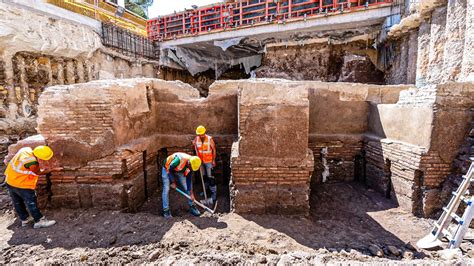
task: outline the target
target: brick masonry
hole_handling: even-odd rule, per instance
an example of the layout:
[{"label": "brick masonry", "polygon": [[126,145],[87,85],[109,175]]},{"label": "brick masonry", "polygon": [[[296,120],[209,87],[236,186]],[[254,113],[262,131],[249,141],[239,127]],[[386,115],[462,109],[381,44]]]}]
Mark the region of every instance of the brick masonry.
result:
[{"label": "brick masonry", "polygon": [[232,210],[239,213],[272,213],[291,214],[300,213],[309,214],[310,177],[314,167],[314,158],[312,152],[308,147],[309,111],[308,90],[303,87],[294,87],[274,82],[262,82],[261,86],[256,82],[242,85],[239,89],[239,140],[232,145],[231,166],[232,175],[230,185]]},{"label": "brick masonry", "polygon": [[[155,80],[139,79],[134,80],[108,81],[48,88],[40,99],[39,129],[56,152],[54,164],[64,167],[65,171],[53,173],[40,187],[52,206],[101,207],[135,210],[145,198],[144,173],[157,177],[163,149],[169,154],[178,151],[192,153],[191,141],[197,121],[204,123],[215,138],[218,149],[218,164],[216,174],[224,174],[230,164],[232,174],[230,182],[231,202],[234,211],[241,213],[308,213],[311,189],[326,182],[345,182],[357,179],[397,201],[403,209],[425,216],[435,212],[442,204],[439,196],[454,159],[469,132],[471,117],[473,83],[453,83],[408,90],[404,87],[376,86],[356,84],[333,84],[268,80],[218,82],[207,99],[198,99],[198,92],[185,84]],[[201,116],[203,108],[213,110]],[[146,186],[151,189],[158,185],[151,183]],[[313,97],[308,100],[309,87]],[[145,164],[143,159],[144,151],[147,157]]]},{"label": "brick masonry", "polygon": [[[189,86],[179,83],[156,82],[149,79],[95,82],[84,84],[51,87],[43,93],[40,101],[38,129],[55,152],[54,158],[48,162],[50,167],[62,167],[63,170],[41,178],[38,189],[41,204],[56,207],[117,209],[136,212],[147,196],[152,196],[158,187],[161,179],[161,165],[165,155],[178,151],[192,153],[193,124],[186,125],[191,134],[160,132],[161,128],[157,127],[169,119],[175,123],[181,119],[170,119],[175,116],[180,116],[182,108],[203,109],[195,103],[199,93]],[[218,148],[217,168],[215,174],[221,176],[227,171],[231,152],[231,145],[235,138],[223,125],[233,128],[232,119],[225,123],[220,122],[227,113],[220,112],[206,117],[210,122],[204,120],[200,121],[214,129],[213,123],[220,123],[221,127],[214,137]],[[225,104],[229,97],[220,98],[214,95],[216,104]],[[15,145],[29,144],[33,146],[40,145],[24,140]],[[167,106],[167,116],[163,117],[162,104]],[[162,127],[168,130],[177,126]],[[157,97],[161,101],[153,101]]]},{"label": "brick masonry", "polygon": [[371,135],[366,135],[364,145],[366,164],[366,177],[368,185],[392,198],[404,209],[421,216],[429,216],[441,208],[445,203],[441,197],[442,189],[448,177],[453,171],[452,164],[470,129],[470,122],[472,118],[471,107],[473,103],[472,93],[474,92],[473,85],[469,83],[448,83],[441,85],[432,85],[422,89],[403,92],[396,106],[413,108],[413,112],[422,107],[432,108],[433,116],[431,126],[429,142],[425,145],[421,144],[416,145],[403,141]]},{"label": "brick masonry", "polygon": [[308,155],[303,166],[293,167],[257,166],[253,165],[251,161],[242,161],[234,157],[231,163],[232,173],[232,182],[231,186],[232,196],[232,208],[239,213],[268,213],[291,214],[300,213],[307,214],[309,211],[310,181],[311,174],[313,170],[313,156],[311,150],[308,150]]},{"label": "brick masonry", "polygon": [[336,136],[327,135],[323,136],[310,136],[309,143],[309,147],[312,151],[315,158],[314,169],[312,177],[312,188],[323,183],[330,182],[353,181],[359,173],[357,167],[358,162],[357,159],[362,156],[362,152],[364,144],[362,135],[350,136]]}]

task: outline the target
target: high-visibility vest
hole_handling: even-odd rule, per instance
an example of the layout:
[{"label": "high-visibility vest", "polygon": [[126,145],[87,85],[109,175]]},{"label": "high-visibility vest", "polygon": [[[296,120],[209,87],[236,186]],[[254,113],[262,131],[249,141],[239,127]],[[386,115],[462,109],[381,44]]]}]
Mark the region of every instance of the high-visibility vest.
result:
[{"label": "high-visibility vest", "polygon": [[5,171],[6,179],[7,184],[13,187],[27,189],[35,189],[38,179],[38,175],[26,168],[25,165],[29,163],[37,161],[36,157],[34,156],[33,151],[30,147],[25,147],[20,149],[8,164]]},{"label": "high-visibility vest", "polygon": [[[177,156],[180,160],[180,162],[178,166],[171,170],[178,172],[182,171],[185,167],[187,163],[191,157],[191,155],[185,153],[177,152],[167,157],[165,167],[168,173],[170,169],[171,171],[170,166],[171,163]],[[189,167],[187,170],[186,168],[185,175],[187,175],[190,171]]]},{"label": "high-visibility vest", "polygon": [[200,137],[198,136],[197,135],[193,142],[195,146],[198,155],[203,163],[211,163],[213,160],[213,155],[211,147],[211,143],[212,137],[206,134],[203,142]]}]

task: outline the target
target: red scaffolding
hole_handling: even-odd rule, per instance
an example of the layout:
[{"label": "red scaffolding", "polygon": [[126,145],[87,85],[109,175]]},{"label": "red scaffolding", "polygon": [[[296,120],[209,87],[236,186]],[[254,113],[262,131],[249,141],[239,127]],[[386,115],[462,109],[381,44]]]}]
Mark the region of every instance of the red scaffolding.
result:
[{"label": "red scaffolding", "polygon": [[243,27],[273,23],[280,23],[298,19],[316,16],[325,16],[332,13],[342,13],[348,11],[363,9],[376,5],[392,3],[392,0],[233,0],[227,0],[226,2],[193,9],[149,20],[147,24],[148,39],[160,41],[210,32],[226,30],[232,28],[237,29]]}]

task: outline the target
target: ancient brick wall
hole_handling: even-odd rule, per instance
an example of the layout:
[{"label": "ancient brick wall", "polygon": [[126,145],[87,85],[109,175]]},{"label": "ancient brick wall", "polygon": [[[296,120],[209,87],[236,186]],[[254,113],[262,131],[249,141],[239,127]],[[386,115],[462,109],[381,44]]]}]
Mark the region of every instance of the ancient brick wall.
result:
[{"label": "ancient brick wall", "polygon": [[312,187],[318,186],[322,183],[326,183],[346,181],[353,181],[356,177],[357,157],[362,156],[363,144],[362,134],[358,136],[320,137],[310,137],[309,148],[312,150],[315,157],[315,163],[312,178]]},{"label": "ancient brick wall", "polygon": [[309,113],[308,89],[302,84],[277,82],[269,80],[239,83],[239,139],[233,146],[231,160],[232,177],[231,182],[231,201],[232,209],[239,213],[309,213],[310,178],[313,167],[313,154],[308,148]]},{"label": "ancient brick wall", "polygon": [[[115,52],[102,46],[99,34],[86,25],[39,13],[33,9],[28,9],[5,3],[0,3],[0,22],[2,29],[0,36],[0,89],[0,153],[2,157],[6,155],[7,146],[36,133],[37,104],[39,96],[47,86],[83,83],[91,80],[136,77],[156,77],[158,62],[137,58],[130,58]],[[34,27],[27,26],[24,21],[34,21]]]},{"label": "ancient brick wall", "polygon": [[215,138],[218,150],[218,164],[215,174],[223,176],[229,163],[232,171],[231,186],[231,203],[236,212],[276,213],[308,212],[311,188],[329,182],[360,180],[394,200],[404,209],[426,216],[439,208],[441,191],[454,160],[470,128],[473,83],[450,83],[418,89],[410,89],[406,86],[381,86],[345,83],[339,84],[274,80],[221,81],[211,86],[209,98],[200,98],[197,90],[183,83],[148,79],[97,81],[81,84],[48,87],[40,98],[38,129],[57,153],[50,165],[64,167],[63,171],[53,173],[48,179],[43,179],[41,189],[51,205],[56,206],[66,203],[71,206],[87,207],[91,206],[134,210],[144,200],[145,192],[157,187],[158,168],[165,155],[178,151],[192,152],[191,142],[197,125],[203,124]]},{"label": "ancient brick wall", "polygon": [[[229,114],[236,114],[237,106],[228,105],[236,96],[236,91],[229,93],[224,89],[216,92],[207,99],[199,99],[199,92],[188,85],[178,82],[170,82],[149,79],[98,81],[80,84],[49,87],[40,97],[38,129],[55,152],[55,156],[49,163],[50,167],[62,167],[63,170],[55,172],[47,178],[41,178],[39,189],[41,200],[55,207],[67,206],[72,207],[95,207],[135,211],[147,197],[157,189],[161,172],[159,168],[163,159],[162,151],[172,152],[181,151],[192,153],[191,142],[197,122],[209,126],[209,133],[215,136],[218,149],[218,174],[222,174],[225,164],[229,164],[230,148],[236,128],[236,120],[229,119]],[[198,120],[182,119],[207,108],[217,110]],[[224,106],[229,107],[225,112],[219,111]],[[179,124],[182,131],[175,131]],[[15,146],[21,146],[22,142]]]},{"label": "ancient brick wall", "polygon": [[[442,195],[442,188],[452,170],[452,164],[470,128],[471,115],[470,111],[473,99],[474,88],[472,83],[448,83],[441,85],[403,92],[398,103],[394,105],[384,106],[378,106],[378,115],[382,124],[386,125],[382,131],[375,132],[366,139],[365,143],[367,184],[394,199],[405,209],[422,216],[428,216],[441,208],[443,204]],[[406,114],[410,114],[410,120],[405,119]]]},{"label": "ancient brick wall", "polygon": [[417,146],[404,143],[386,140],[382,140],[378,138],[367,138],[365,142],[366,176],[366,183],[370,186],[386,196],[395,200],[403,209],[415,212],[419,211],[418,208],[421,186],[421,182],[419,173],[421,157],[424,150]]},{"label": "ancient brick wall", "polygon": [[315,164],[312,180],[312,188],[326,182],[351,181],[355,179],[363,180],[363,156],[364,136],[376,122],[369,119],[371,105],[382,103],[388,104],[397,102],[400,91],[406,90],[409,86],[379,86],[363,84],[339,83],[328,83],[308,82],[310,109],[310,125],[309,148],[313,151]]},{"label": "ancient brick wall", "polygon": [[282,214],[309,213],[310,179],[311,173],[313,169],[313,158],[312,154],[309,150],[303,166],[279,167],[275,165],[268,166],[256,165],[249,161],[243,161],[233,158],[231,163],[232,173],[232,182],[231,187],[232,199],[232,208],[239,213],[278,213]]}]

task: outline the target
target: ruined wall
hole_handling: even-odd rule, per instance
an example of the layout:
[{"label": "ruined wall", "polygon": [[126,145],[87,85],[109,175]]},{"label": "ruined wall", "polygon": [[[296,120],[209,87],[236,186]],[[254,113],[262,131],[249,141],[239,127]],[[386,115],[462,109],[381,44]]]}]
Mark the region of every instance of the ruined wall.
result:
[{"label": "ruined wall", "polygon": [[[429,215],[440,208],[450,197],[450,193],[456,185],[451,184],[458,178],[449,173],[456,173],[460,176],[467,171],[467,166],[471,164],[470,156],[472,148],[472,143],[469,136],[472,125],[468,124],[472,117],[472,110],[464,103],[472,99],[472,89],[461,83],[472,81],[472,71],[474,64],[472,58],[472,29],[474,14],[472,1],[460,0],[439,1],[423,0],[416,4],[416,10],[391,29],[389,33],[392,42],[410,38],[413,32],[418,32],[418,47],[416,69],[416,83],[418,90],[401,98],[401,102],[393,108],[397,109],[406,108],[404,113],[411,114],[411,122],[398,123],[399,127],[417,131],[423,122],[430,121],[431,125],[431,132],[414,141],[423,142],[424,151],[417,148],[406,148],[408,153],[413,154],[412,163],[418,164],[418,172],[413,172],[405,176],[403,189],[394,185],[394,189],[403,190],[406,197],[401,199],[406,206],[410,206],[416,212],[421,215]],[[452,129],[452,136],[448,137],[447,133],[441,133],[438,121],[445,124],[444,127]],[[384,182],[377,182],[387,189],[390,184],[388,176],[395,174],[385,172]],[[379,162],[377,167],[378,171],[383,171],[384,166],[383,162]],[[420,118],[412,115],[420,112],[422,108],[425,114]],[[407,137],[399,137],[406,143],[414,143]],[[408,172],[399,171],[398,176],[402,176]],[[398,124],[387,120],[395,128]],[[418,127],[414,126],[414,121],[419,121]],[[393,152],[386,152],[387,158]],[[408,164],[409,158],[402,160]],[[457,85],[450,82],[462,82]],[[379,173],[373,176],[384,176]]]},{"label": "ruined wall", "polygon": [[136,210],[147,196],[156,190],[158,178],[159,152],[163,149],[186,151],[190,148],[196,126],[200,124],[206,125],[210,133],[215,136],[219,156],[230,156],[230,147],[237,129],[237,119],[236,90],[216,90],[207,98],[200,98],[197,90],[184,83],[147,79],[128,79],[122,80],[94,81],[82,84],[51,86],[40,96],[39,107],[38,132],[45,138],[47,143],[55,152],[55,156],[50,163],[51,167],[62,167],[62,171],[56,171],[49,177],[50,185],[44,179],[40,182],[49,194],[49,204],[54,207],[64,206],[73,207],[96,207],[116,209]]},{"label": "ruined wall", "polygon": [[310,108],[309,145],[315,156],[315,167],[312,178],[312,188],[326,182],[351,181],[363,175],[360,163],[363,157],[363,146],[364,134],[374,125],[368,116],[371,106],[381,103],[396,103],[400,91],[408,89],[408,86],[380,86],[363,84],[337,83],[308,82]]},{"label": "ruined wall", "polygon": [[387,83],[394,84],[413,83],[414,78],[418,87],[452,81],[462,82],[472,80],[472,70],[474,64],[472,58],[472,29],[474,13],[471,2],[463,0],[437,1],[423,0],[416,4],[415,12],[402,19],[400,23],[392,27],[388,33],[389,39],[384,45],[390,48],[387,56],[391,64],[387,74]]},{"label": "ruined wall", "polygon": [[[379,104],[392,104],[398,101],[400,91],[406,90],[409,86],[381,86],[361,84],[341,83],[306,82],[295,82],[283,80],[277,80],[277,86],[270,80],[255,80],[257,81],[217,82],[220,86],[237,87],[242,88],[246,86],[252,88],[248,83],[263,90],[270,86],[274,86],[273,90],[277,92],[281,88],[297,89],[301,87],[308,91],[309,111],[308,140],[308,147],[312,150],[314,159],[314,166],[311,178],[311,189],[315,188],[323,183],[330,182],[351,181],[358,177],[362,180],[364,176],[364,141],[372,125],[369,115],[371,106]],[[258,156],[265,159],[274,154],[285,155],[274,146],[278,144],[278,134],[273,133],[281,130],[272,130],[271,117],[276,116],[268,113],[265,122],[269,125],[264,129],[255,121],[246,119],[249,114],[255,116],[261,112],[258,106],[247,106],[239,104],[239,118],[245,126],[244,131],[248,128],[255,128],[254,130],[261,133],[270,130],[270,133],[261,135],[264,139],[251,135],[252,150],[246,154],[250,159],[244,160],[245,154],[240,161],[233,160],[232,167],[233,180],[236,180],[235,190],[246,194],[240,198],[243,203],[239,206],[239,198],[235,202],[235,209],[242,212],[254,211],[261,212],[267,212],[266,207],[257,208],[258,204],[248,202],[265,201],[264,194],[272,195],[267,189],[265,193],[252,192],[244,187],[248,183],[254,184],[253,179],[257,182],[273,182],[272,175],[278,181],[278,176],[283,175],[291,176],[289,172],[273,167],[269,170],[264,167],[252,167],[253,156]],[[238,145],[234,147],[234,158],[241,156],[242,146]],[[285,126],[285,128],[291,128],[293,132],[300,131],[301,124],[294,126]],[[254,102],[258,102],[259,97],[255,96]],[[304,176],[303,171],[299,175]]]},{"label": "ruined wall", "polygon": [[316,43],[304,45],[272,46],[267,47],[261,66],[256,71],[256,76],[260,78],[281,78],[291,80],[307,80],[339,82],[354,82],[378,84],[384,84],[383,73],[375,67],[372,62],[376,62],[376,51],[370,48],[366,41],[357,41],[349,43],[341,44]]},{"label": "ruined wall", "polygon": [[231,199],[232,209],[239,213],[309,213],[310,178],[313,167],[313,154],[308,148],[309,110],[308,91],[304,84],[277,80],[260,80],[239,83],[239,140],[233,144],[231,163],[232,172]]},{"label": "ruined wall", "polygon": [[[61,19],[29,9],[25,9],[15,5],[0,3],[0,67],[0,141],[2,145],[0,155],[4,156],[9,145],[29,135],[35,134],[38,98],[46,86],[87,82],[91,80],[103,79],[137,77],[156,77],[157,62],[128,58],[107,49],[102,46],[99,34],[87,26]],[[35,23],[26,23],[33,20]]]},{"label": "ruined wall", "polygon": [[[473,83],[448,83],[430,87],[431,93],[427,88],[410,90],[401,94],[400,101],[393,105],[378,105],[371,113],[371,120],[379,119],[383,130],[372,129],[371,137],[366,139],[365,144],[367,163],[366,171],[368,184],[386,195],[395,199],[403,208],[423,216],[428,216],[441,207],[440,195],[442,186],[451,170],[451,165],[456,156],[470,125],[474,91]],[[405,119],[409,116],[410,120]]]},{"label": "ruined wall", "polygon": [[383,48],[387,54],[388,59],[384,59],[390,62],[390,66],[385,70],[385,76],[386,84],[415,84],[416,78],[419,38],[417,30],[414,30],[409,33],[394,41],[389,44],[385,44],[386,47]]},{"label": "ruined wall", "polygon": [[127,80],[94,81],[87,83],[49,87],[40,97],[38,130],[57,153],[51,167],[63,167],[62,171],[54,172],[47,183],[44,178],[41,187],[49,197],[51,206],[60,206],[64,203],[74,207],[100,207],[134,210],[155,187],[159,160],[163,159],[163,149],[169,153],[177,151],[192,152],[191,144],[196,126],[202,123],[216,139],[220,168],[230,161],[232,173],[231,185],[232,205],[236,212],[273,213],[306,213],[309,209],[310,189],[326,182],[350,181],[356,178],[397,201],[403,209],[426,216],[439,208],[443,184],[472,121],[473,83],[450,83],[418,89],[401,86],[384,86],[344,83],[305,82],[265,79],[215,82],[211,87],[209,97],[199,99],[199,92],[187,84],[151,79],[131,79]]}]

